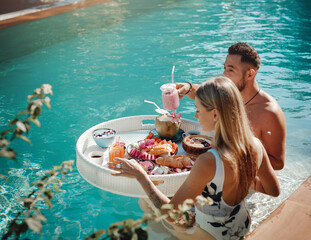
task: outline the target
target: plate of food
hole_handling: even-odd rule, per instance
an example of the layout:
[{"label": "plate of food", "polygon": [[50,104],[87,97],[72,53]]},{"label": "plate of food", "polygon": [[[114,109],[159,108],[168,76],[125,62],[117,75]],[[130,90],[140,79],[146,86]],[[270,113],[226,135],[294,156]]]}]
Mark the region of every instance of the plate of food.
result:
[{"label": "plate of food", "polygon": [[143,167],[143,168],[147,173],[149,175],[156,175],[173,174],[186,172],[191,170],[191,169],[194,164],[195,157],[191,156],[179,155],[171,155],[173,156],[159,157],[154,160],[155,161],[149,160],[134,159]]},{"label": "plate of food", "polygon": [[150,137],[145,139],[128,145],[127,150],[127,154],[128,152],[129,156],[137,160],[144,160],[155,161],[157,157],[162,157],[174,155],[178,152],[178,148],[177,144],[171,141],[163,140],[157,137],[151,138]]},{"label": "plate of food", "polygon": [[148,173],[151,175],[156,175],[169,174],[180,173],[190,171],[193,165],[194,165],[195,157],[182,155],[171,155],[173,156],[159,157],[155,160],[156,165],[153,170]]}]

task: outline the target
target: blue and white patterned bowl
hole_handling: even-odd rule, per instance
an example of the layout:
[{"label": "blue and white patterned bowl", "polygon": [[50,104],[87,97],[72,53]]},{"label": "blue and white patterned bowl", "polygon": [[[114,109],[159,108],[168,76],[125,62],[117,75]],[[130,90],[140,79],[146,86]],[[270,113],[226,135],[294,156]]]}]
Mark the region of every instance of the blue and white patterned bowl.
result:
[{"label": "blue and white patterned bowl", "polygon": [[92,134],[93,138],[97,145],[103,148],[107,148],[108,147],[115,141],[116,135],[116,131],[112,129],[108,128],[104,128],[100,129],[94,130]]}]

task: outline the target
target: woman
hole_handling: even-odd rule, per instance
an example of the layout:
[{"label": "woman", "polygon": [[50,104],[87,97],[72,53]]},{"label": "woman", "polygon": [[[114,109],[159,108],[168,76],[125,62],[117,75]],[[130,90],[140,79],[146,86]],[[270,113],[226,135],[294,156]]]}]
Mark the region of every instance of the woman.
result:
[{"label": "woman", "polygon": [[167,203],[173,204],[175,208],[186,199],[195,199],[199,194],[214,199],[214,205],[195,206],[196,220],[197,226],[192,234],[183,233],[176,231],[174,235],[182,239],[222,239],[240,239],[249,231],[250,223],[250,218],[244,203],[246,197],[251,187],[255,190],[273,196],[278,196],[280,192],[278,181],[270,164],[267,154],[259,140],[254,137],[249,125],[240,93],[232,81],[225,77],[218,77],[202,84],[196,92],[195,105],[197,110],[195,116],[199,121],[204,131],[214,131],[213,148],[197,158],[189,175],[172,199],[168,198],[157,189],[149,178],[147,174],[137,162],[124,159],[118,159],[123,164],[119,172],[112,175],[135,177],[142,186],[152,203],[158,208]]}]

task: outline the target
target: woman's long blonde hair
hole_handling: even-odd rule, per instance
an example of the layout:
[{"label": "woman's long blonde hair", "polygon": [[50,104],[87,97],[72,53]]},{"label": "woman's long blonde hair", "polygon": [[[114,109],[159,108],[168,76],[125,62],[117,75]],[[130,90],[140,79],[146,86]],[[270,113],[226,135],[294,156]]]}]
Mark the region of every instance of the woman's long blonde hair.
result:
[{"label": "woman's long blonde hair", "polygon": [[238,169],[239,179],[241,190],[243,197],[247,196],[250,185],[254,180],[257,172],[258,153],[259,149],[254,139],[254,136],[250,127],[244,106],[242,98],[238,89],[230,79],[226,77],[218,77],[205,82],[197,89],[196,94],[202,105],[209,111],[214,109],[218,109],[219,115],[218,121],[215,124],[214,143],[214,147],[223,161],[231,161]]}]

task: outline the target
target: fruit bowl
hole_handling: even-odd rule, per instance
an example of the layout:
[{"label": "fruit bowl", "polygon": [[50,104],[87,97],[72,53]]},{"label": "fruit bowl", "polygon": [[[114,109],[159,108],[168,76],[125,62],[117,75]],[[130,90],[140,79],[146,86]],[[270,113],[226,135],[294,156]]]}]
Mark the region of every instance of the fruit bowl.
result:
[{"label": "fruit bowl", "polygon": [[103,148],[107,148],[108,147],[114,142],[116,135],[116,131],[112,129],[108,128],[104,128],[100,129],[94,130],[92,134],[93,138],[97,145]]},{"label": "fruit bowl", "polygon": [[212,138],[202,135],[189,135],[184,138],[182,144],[184,151],[190,155],[198,156],[199,155],[206,152],[207,151],[211,148]]}]

